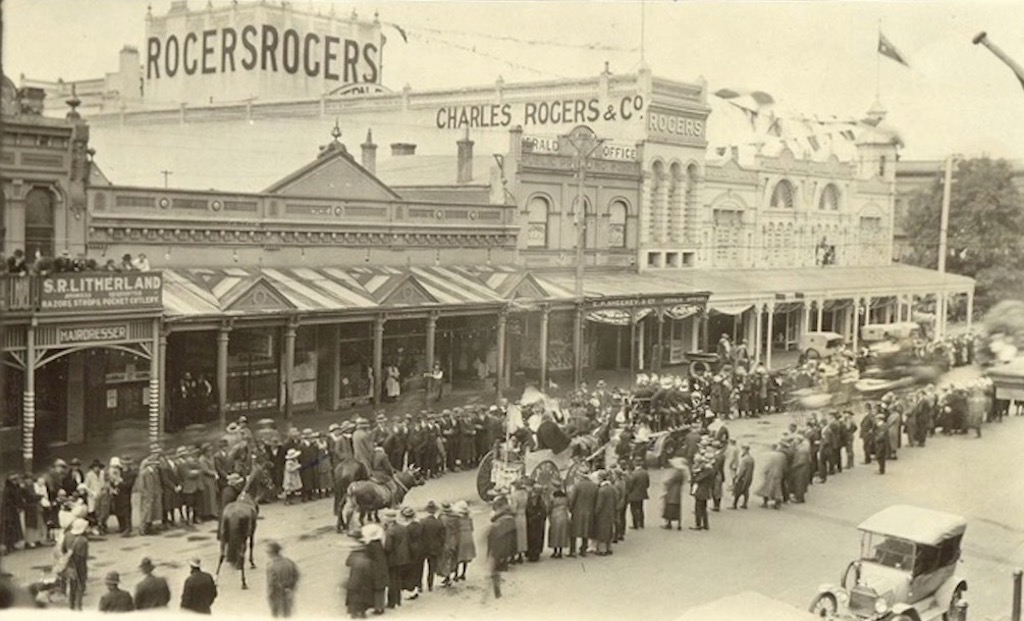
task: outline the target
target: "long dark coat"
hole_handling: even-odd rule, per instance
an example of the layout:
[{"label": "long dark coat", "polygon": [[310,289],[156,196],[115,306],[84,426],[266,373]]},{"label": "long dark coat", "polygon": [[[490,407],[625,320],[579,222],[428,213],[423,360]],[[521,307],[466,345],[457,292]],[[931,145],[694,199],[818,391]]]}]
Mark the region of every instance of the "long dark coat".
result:
[{"label": "long dark coat", "polygon": [[570,520],[568,500],[564,494],[553,497],[549,514],[550,524],[548,535],[548,545],[552,548],[562,548],[569,547],[570,543]]},{"label": "long dark coat", "polygon": [[767,499],[778,500],[783,500],[782,488],[787,466],[787,459],[785,453],[778,451],[772,451],[767,456],[761,469],[762,477],[761,484],[754,494]]},{"label": "long dark coat", "polygon": [[345,563],[349,570],[348,578],[345,585],[346,593],[346,598],[345,602],[347,610],[350,614],[358,614],[363,613],[367,610],[374,607],[375,578],[374,561],[366,546],[358,546],[350,551]]},{"label": "long dark coat", "polygon": [[388,586],[388,569],[387,554],[381,541],[371,541],[366,546],[367,553],[372,563],[372,586],[374,591],[382,591]]},{"label": "long dark coat", "polygon": [[664,520],[677,520],[681,519],[681,510],[683,490],[687,480],[686,473],[681,469],[672,469],[671,473],[664,483],[665,489],[664,504],[662,516]]},{"label": "long dark coat", "polygon": [[540,493],[535,491],[530,493],[526,507],[527,547],[527,555],[530,560],[538,559],[543,550],[545,537],[545,527],[547,519],[547,511],[543,498]]},{"label": "long dark coat", "polygon": [[499,563],[508,559],[516,554],[516,530],[514,514],[506,508],[496,512],[491,518],[491,526],[487,535],[487,550],[488,558]]},{"label": "long dark coat", "polygon": [[802,499],[806,493],[809,485],[811,475],[810,471],[811,461],[810,448],[806,442],[799,442],[795,448],[793,454],[793,460],[789,472],[789,479],[787,491],[795,495],[798,499]]},{"label": "long dark coat", "polygon": [[748,453],[740,457],[733,485],[733,492],[736,497],[748,492],[753,480],[755,463],[753,457]]},{"label": "long dark coat", "polygon": [[633,502],[648,500],[648,492],[650,484],[650,478],[648,472],[642,468],[635,468],[629,475],[626,481],[626,502]]},{"label": "long dark coat", "polygon": [[716,473],[714,466],[707,465],[693,472],[693,482],[695,486],[693,496],[699,500],[707,500],[712,498],[714,484]]},{"label": "long dark coat", "polygon": [[584,477],[578,481],[571,491],[569,497],[569,503],[571,515],[571,537],[590,537],[592,532],[595,506],[596,506],[598,488],[596,484],[588,478]]},{"label": "long dark coat", "polygon": [[0,544],[6,547],[8,552],[13,551],[15,545],[24,539],[19,512],[22,506],[22,491],[15,479],[8,479],[5,483],[0,500]]},{"label": "long dark coat", "polygon": [[615,528],[618,496],[610,482],[605,481],[599,485],[595,506],[592,538],[601,543],[610,543],[614,535]]},{"label": "long dark coat", "polygon": [[412,559],[409,545],[408,532],[407,527],[401,524],[393,523],[386,528],[385,547],[389,567],[399,567],[410,563]]}]

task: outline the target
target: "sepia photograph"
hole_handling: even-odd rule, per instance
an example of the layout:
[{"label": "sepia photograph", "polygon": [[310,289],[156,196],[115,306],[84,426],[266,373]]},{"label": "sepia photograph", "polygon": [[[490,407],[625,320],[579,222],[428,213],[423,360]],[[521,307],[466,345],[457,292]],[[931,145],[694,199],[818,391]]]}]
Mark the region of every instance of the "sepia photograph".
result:
[{"label": "sepia photograph", "polygon": [[0,608],[5,619],[63,621],[117,611],[157,620],[204,614],[223,618],[754,621],[1021,621],[1024,546],[1024,4],[1009,1],[421,0],[0,0]]}]

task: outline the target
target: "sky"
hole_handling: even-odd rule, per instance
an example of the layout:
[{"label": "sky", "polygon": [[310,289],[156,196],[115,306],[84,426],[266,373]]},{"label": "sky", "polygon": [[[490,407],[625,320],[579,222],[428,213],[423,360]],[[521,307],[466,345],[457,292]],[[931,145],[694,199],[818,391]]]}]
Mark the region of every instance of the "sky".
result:
[{"label": "sky", "polygon": [[[933,159],[953,153],[969,156],[985,155],[1024,160],[1024,89],[1008,67],[982,46],[972,44],[971,38],[982,30],[1012,57],[1024,64],[1024,3],[1007,1],[798,2],[624,1],[420,1],[345,2],[338,0],[295,1],[295,7],[348,14],[353,10],[368,18],[378,10],[388,41],[384,51],[383,81],[395,91],[407,84],[421,90],[493,83],[499,75],[508,83],[596,75],[607,62],[612,73],[634,72],[643,58],[656,76],[687,81],[705,77],[712,92],[721,88],[762,90],[774,96],[780,108],[808,114],[861,116],[874,104],[877,87],[890,124],[900,131],[905,143],[903,159]],[[126,44],[144,47],[146,0],[4,0],[3,68],[17,84],[20,75],[38,79],[83,79],[117,70],[117,52]],[[909,63],[908,68],[876,53],[879,28]],[[152,0],[153,14],[165,14],[171,0]],[[189,0],[193,9],[205,6],[207,0]],[[407,43],[392,24],[397,24],[408,36]]]}]

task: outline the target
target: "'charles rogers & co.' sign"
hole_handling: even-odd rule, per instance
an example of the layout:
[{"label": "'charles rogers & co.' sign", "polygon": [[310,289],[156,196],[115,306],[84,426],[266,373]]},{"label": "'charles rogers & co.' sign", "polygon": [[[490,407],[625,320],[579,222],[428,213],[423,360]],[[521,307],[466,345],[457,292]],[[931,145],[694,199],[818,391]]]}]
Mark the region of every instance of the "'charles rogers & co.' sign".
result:
[{"label": "'charles rogers & co.' sign", "polygon": [[158,272],[100,273],[80,273],[54,274],[43,279],[40,294],[40,309],[44,311],[99,311],[162,308],[162,275]]}]

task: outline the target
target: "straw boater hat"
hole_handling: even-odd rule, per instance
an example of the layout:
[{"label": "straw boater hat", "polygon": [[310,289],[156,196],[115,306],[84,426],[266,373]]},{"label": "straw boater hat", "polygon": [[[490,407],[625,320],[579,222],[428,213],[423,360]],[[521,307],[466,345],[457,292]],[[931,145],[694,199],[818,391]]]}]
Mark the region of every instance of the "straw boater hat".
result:
[{"label": "straw boater hat", "polygon": [[446,501],[442,503],[441,508],[442,508],[442,512],[449,515],[454,513],[453,507],[451,503]]},{"label": "straw boater hat", "polygon": [[302,430],[302,435],[305,439],[306,438],[314,437],[315,435],[312,429],[310,428],[306,428]]},{"label": "straw boater hat", "polygon": [[457,514],[464,516],[469,514],[469,509],[468,504],[465,500],[461,500],[454,503],[453,507],[453,511]]},{"label": "straw boater hat", "polygon": [[412,507],[406,506],[401,509],[400,516],[405,519],[410,520],[416,517],[416,512]]},{"label": "straw boater hat", "polygon": [[383,414],[382,412],[377,414],[376,419],[377,422],[385,422],[387,419],[384,413]]},{"label": "straw boater hat", "polygon": [[355,430],[356,426],[352,421],[344,421],[340,426],[340,432],[344,434],[345,433],[351,433]]},{"label": "straw boater hat", "polygon": [[232,472],[227,477],[227,481],[226,481],[228,485],[236,485],[242,483],[244,480],[242,476],[238,473]]},{"label": "straw boater hat", "polygon": [[301,452],[293,448],[286,453],[285,458],[289,460],[298,458],[301,456]]},{"label": "straw boater hat", "polygon": [[337,423],[332,423],[328,428],[328,433],[332,433],[341,429],[341,425]]},{"label": "straw boater hat", "polygon": [[369,422],[366,418],[360,417],[355,418],[355,424],[357,428],[364,428],[369,427]]},{"label": "straw boater hat", "polygon": [[371,523],[362,526],[360,533],[362,540],[367,543],[374,541],[381,541],[384,537],[384,532],[380,525]]}]

